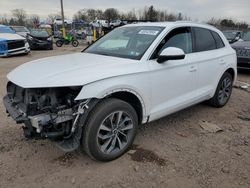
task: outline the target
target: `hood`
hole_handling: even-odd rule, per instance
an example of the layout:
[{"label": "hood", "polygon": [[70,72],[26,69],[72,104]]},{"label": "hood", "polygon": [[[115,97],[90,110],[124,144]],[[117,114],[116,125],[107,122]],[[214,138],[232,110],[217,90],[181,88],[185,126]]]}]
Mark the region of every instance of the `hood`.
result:
[{"label": "hood", "polygon": [[237,42],[236,42],[233,44],[232,45],[233,48],[250,48],[250,41],[239,41]]},{"label": "hood", "polygon": [[0,33],[0,39],[9,40],[24,40],[25,38],[17,34],[7,33]]},{"label": "hood", "polygon": [[82,86],[89,83],[108,78],[124,75],[138,73],[147,71],[147,67],[145,63],[141,63],[140,61],[120,58],[100,55],[85,53],[75,53],[77,54],[64,55],[60,56],[50,57],[26,63],[18,67],[8,74],[7,76],[10,81],[24,88],[34,88],[57,87],[78,86]]},{"label": "hood", "polygon": [[21,36],[26,38],[27,34],[29,34],[28,30],[27,32],[15,32],[20,35],[21,35]]},{"label": "hood", "polygon": [[[35,39],[42,40],[46,40],[52,36],[50,35],[49,35],[45,37],[41,36],[39,36],[35,35],[37,36],[29,34],[27,35],[30,36]],[[31,40],[32,40],[32,39],[31,38]]]}]

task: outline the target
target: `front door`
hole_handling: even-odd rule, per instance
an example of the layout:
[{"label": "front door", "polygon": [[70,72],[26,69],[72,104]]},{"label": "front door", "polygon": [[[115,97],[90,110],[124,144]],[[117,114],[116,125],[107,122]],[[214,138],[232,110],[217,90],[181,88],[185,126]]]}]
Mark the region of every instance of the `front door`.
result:
[{"label": "front door", "polygon": [[[161,117],[167,115],[180,109],[191,104],[194,100],[195,96],[197,79],[197,66],[195,62],[193,62],[194,58],[193,49],[191,29],[188,27],[184,27],[175,29],[169,33],[159,45],[149,61],[150,73],[151,78],[152,90],[151,112],[150,121]],[[170,60],[160,64],[157,62],[157,58],[163,49],[168,47],[174,47],[181,48],[186,54],[184,60]]]}]

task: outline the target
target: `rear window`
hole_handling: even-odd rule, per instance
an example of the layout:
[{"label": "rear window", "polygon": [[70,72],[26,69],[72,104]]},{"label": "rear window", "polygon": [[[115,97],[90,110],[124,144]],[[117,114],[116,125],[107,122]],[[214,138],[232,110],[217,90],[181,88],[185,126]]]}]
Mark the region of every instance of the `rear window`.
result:
[{"label": "rear window", "polygon": [[217,49],[222,48],[225,46],[225,45],[218,33],[217,33],[213,31],[211,31],[212,34],[216,42],[216,45]]},{"label": "rear window", "polygon": [[202,28],[194,28],[196,41],[195,44],[195,51],[198,52],[207,51],[217,49],[217,48],[214,37],[212,35],[210,31],[210,30]]}]

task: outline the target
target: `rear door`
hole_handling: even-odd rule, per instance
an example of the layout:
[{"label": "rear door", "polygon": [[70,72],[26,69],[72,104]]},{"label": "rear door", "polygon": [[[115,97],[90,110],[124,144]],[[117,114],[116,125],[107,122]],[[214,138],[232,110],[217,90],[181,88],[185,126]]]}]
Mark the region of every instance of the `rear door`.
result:
[{"label": "rear door", "polygon": [[198,87],[197,94],[201,97],[208,97],[212,95],[215,88],[217,86],[218,78],[226,62],[225,61],[224,56],[225,56],[227,52],[224,44],[219,35],[215,32],[204,28],[194,27],[192,29],[193,32],[195,37],[194,50],[196,57],[198,72]]}]

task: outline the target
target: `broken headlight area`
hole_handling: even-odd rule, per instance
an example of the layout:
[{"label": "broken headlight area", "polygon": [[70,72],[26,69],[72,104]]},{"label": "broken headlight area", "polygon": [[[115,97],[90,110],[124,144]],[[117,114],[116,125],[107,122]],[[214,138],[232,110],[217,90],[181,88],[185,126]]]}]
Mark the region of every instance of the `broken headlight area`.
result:
[{"label": "broken headlight area", "polygon": [[4,98],[4,104],[6,108],[7,113],[18,123],[24,123],[24,133],[26,137],[31,138],[35,137],[38,138],[48,138],[56,140],[61,139],[70,135],[72,131],[72,127],[76,119],[79,107],[79,102],[74,100],[80,91],[82,87],[74,87],[52,88],[39,88],[25,89],[18,86],[10,82],[9,82],[7,86],[7,94]]}]

